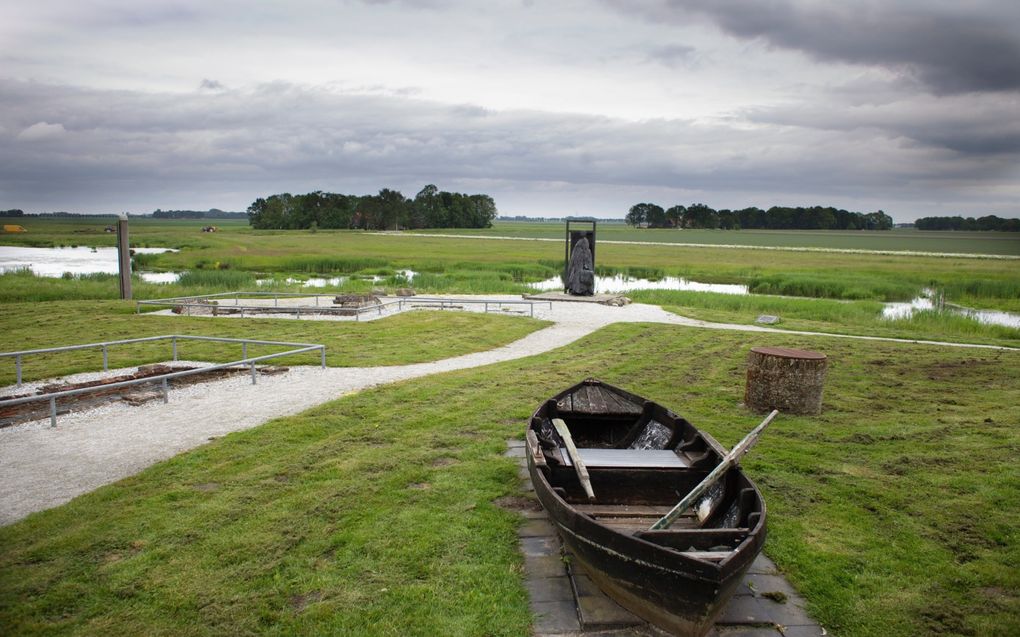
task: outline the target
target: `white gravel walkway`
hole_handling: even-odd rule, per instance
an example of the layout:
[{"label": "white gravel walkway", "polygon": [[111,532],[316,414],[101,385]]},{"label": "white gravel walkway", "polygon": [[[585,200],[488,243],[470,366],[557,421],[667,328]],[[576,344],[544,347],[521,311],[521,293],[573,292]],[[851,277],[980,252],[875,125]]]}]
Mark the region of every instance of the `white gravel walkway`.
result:
[{"label": "white gravel walkway", "polygon": [[[74,497],[133,474],[157,462],[231,432],[251,428],[278,417],[298,413],[315,405],[373,386],[448,371],[476,367],[542,353],[570,343],[606,325],[617,322],[653,322],[716,329],[820,335],[808,332],[793,332],[758,326],[715,324],[684,318],[650,305],[636,304],[620,307],[571,302],[553,302],[551,309],[536,306],[535,316],[555,323],[506,346],[487,351],[426,363],[397,366],[345,368],[292,367],[287,374],[259,377],[255,386],[247,375],[170,390],[168,405],[158,400],[135,408],[118,401],[96,409],[59,416],[56,429],[49,426],[49,418],[0,430],[0,525],[10,524],[32,513],[65,503]],[[95,377],[100,374],[87,374],[73,378]],[[126,370],[112,370],[107,374],[114,375]]]}]

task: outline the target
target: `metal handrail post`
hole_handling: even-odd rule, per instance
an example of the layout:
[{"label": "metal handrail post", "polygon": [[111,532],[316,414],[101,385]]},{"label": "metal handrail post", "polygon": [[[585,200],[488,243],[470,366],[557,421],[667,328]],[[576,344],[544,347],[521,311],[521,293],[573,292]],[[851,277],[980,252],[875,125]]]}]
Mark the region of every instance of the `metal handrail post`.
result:
[{"label": "metal handrail post", "polygon": [[247,345],[248,345],[247,341],[246,341],[242,343],[242,356],[243,360],[248,358],[247,353]]},{"label": "metal handrail post", "polygon": [[325,369],[326,367],[326,356],[325,347],[321,347],[320,349],[321,355],[321,369]]},{"label": "metal handrail post", "polygon": [[16,383],[19,388],[22,384],[22,358],[20,354],[15,357],[16,363]]},{"label": "metal handrail post", "polygon": [[55,397],[51,397],[49,402],[50,402],[51,427],[56,428],[56,417],[57,413],[56,408],[56,402]]},{"label": "metal handrail post", "polygon": [[103,364],[103,370],[106,371],[108,370],[108,348],[106,344],[102,344]]},{"label": "metal handrail post", "polygon": [[257,384],[256,375],[256,368],[255,361],[251,361],[251,373],[252,383],[253,385]]},{"label": "metal handrail post", "polygon": [[172,340],[172,360],[177,362],[178,358],[178,354],[177,337],[173,335]]},{"label": "metal handrail post", "polygon": [[166,404],[168,403],[168,380],[165,378],[163,378],[162,381],[163,403]]}]

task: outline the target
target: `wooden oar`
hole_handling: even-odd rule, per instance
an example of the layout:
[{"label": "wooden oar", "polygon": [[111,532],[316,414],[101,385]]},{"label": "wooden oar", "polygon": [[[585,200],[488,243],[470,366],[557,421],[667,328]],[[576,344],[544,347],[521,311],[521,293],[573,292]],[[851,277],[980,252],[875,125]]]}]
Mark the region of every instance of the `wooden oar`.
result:
[{"label": "wooden oar", "polygon": [[649,528],[653,530],[661,530],[667,528],[690,507],[714,484],[732,467],[738,463],[741,457],[753,447],[762,432],[778,414],[778,410],[773,410],[769,415],[727,454],[708,476],[691,491],[670,511]]},{"label": "wooden oar", "polygon": [[558,418],[553,418],[552,423],[558,433],[563,440],[572,463],[582,486],[585,491],[590,502],[594,502],[596,498],[594,494],[587,469],[572,439],[572,437],[564,421]]}]

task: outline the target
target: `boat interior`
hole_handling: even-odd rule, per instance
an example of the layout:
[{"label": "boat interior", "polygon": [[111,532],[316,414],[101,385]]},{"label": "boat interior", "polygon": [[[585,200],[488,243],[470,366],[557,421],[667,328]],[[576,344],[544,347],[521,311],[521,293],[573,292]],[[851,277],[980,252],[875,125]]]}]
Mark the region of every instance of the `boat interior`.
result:
[{"label": "boat interior", "polygon": [[[594,409],[573,409],[575,400],[549,400],[532,419],[527,436],[530,453],[555,493],[575,510],[612,529],[683,553],[691,557],[717,563],[727,559],[757,526],[763,513],[763,503],[752,485],[740,471],[731,470],[668,529],[652,531],[651,526],[667,513],[721,461],[721,455],[690,422],[651,402],[598,412]],[[552,424],[554,417],[566,425],[575,450],[571,450]],[[585,473],[595,497],[590,499],[580,474]],[[580,458],[585,471],[579,471],[574,458]],[[602,402],[607,402],[607,391],[601,390]]]}]

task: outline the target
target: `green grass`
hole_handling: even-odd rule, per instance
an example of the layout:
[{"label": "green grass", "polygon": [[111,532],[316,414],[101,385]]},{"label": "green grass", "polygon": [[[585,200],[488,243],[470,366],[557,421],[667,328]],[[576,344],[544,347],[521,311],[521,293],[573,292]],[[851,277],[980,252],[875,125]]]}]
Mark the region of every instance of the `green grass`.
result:
[{"label": "green grass", "polygon": [[[997,232],[945,232],[898,229],[884,231],[766,230],[744,230],[736,231],[716,230],[640,229],[621,224],[600,223],[597,227],[598,238],[605,240],[639,242],[685,243],[703,245],[736,245],[781,248],[801,248],[986,254],[991,255],[1020,255],[1020,239],[1015,233]],[[442,229],[417,231],[422,234],[437,233],[470,236],[505,236],[521,238],[541,238],[563,240],[566,225],[562,222],[497,222],[489,229]]]},{"label": "green grass", "polygon": [[887,320],[882,318],[883,303],[875,301],[842,301],[826,299],[806,299],[751,295],[736,295],[689,291],[646,290],[628,293],[635,302],[659,305],[669,311],[688,317],[707,321],[750,325],[755,324],[757,317],[764,314],[778,316],[782,321],[774,327],[783,329],[908,339],[978,343],[1020,348],[1020,330],[1001,326],[980,324],[977,320],[945,312],[924,311],[916,312],[908,319]]},{"label": "green grass", "polygon": [[[495,348],[518,339],[547,324],[543,321],[517,316],[460,312],[410,312],[375,321],[357,322],[313,321],[142,315],[135,314],[133,303],[116,301],[69,301],[61,302],[7,303],[0,306],[0,351],[13,351],[169,334],[189,334],[325,344],[328,367],[391,365],[430,361]],[[100,349],[29,356],[22,361],[25,381],[100,369],[102,358]],[[109,349],[109,364],[115,368],[169,360],[171,351],[168,343],[115,346]],[[239,345],[181,342],[179,346],[180,358],[227,362],[241,358]],[[0,359],[0,386],[15,383],[15,366],[12,358]],[[279,364],[318,364],[318,353],[279,359]],[[250,356],[289,349],[252,345]]]},{"label": "green grass", "polygon": [[[710,231],[642,230],[603,223],[598,236],[605,240],[687,241],[700,246],[597,244],[596,265],[602,271],[656,276],[673,275],[704,282],[745,284],[785,294],[894,301],[908,299],[928,286],[946,289],[948,301],[990,309],[1020,311],[1020,270],[1013,261],[896,255],[773,251],[713,247],[711,243],[739,243],[774,247],[802,243],[833,243],[832,247],[887,248],[931,249],[937,252],[974,252],[988,254],[1020,254],[1020,239],[1007,233],[836,232]],[[200,233],[201,221],[131,220],[132,245],[182,248],[181,252],[145,257],[149,268],[172,271],[229,269],[281,275],[392,272],[401,268],[446,275],[431,291],[518,292],[521,283],[546,279],[560,273],[563,256],[561,224],[501,224],[482,233],[549,237],[557,241],[515,241],[432,237],[419,235],[383,236],[354,231],[254,231],[242,222],[221,223],[221,233]],[[115,237],[102,231],[108,220],[56,220],[33,218],[24,221],[29,233],[0,235],[0,243],[15,245],[113,245]],[[481,280],[483,271],[510,277]],[[360,289],[364,284],[352,283],[350,289]]]},{"label": "green grass", "polygon": [[764,492],[770,511],[767,550],[807,599],[811,613],[832,633],[845,636],[1014,635],[1020,632],[1020,475],[1017,470],[1020,357],[1013,353],[774,335],[713,332],[658,325],[615,325],[561,350],[533,358],[410,381],[367,391],[221,439],[0,531],[0,623],[8,634],[164,634],[527,635],[529,619],[515,532],[518,520],[492,503],[518,489],[515,462],[502,456],[507,438],[521,438],[526,417],[545,397],[591,374],[664,403],[730,446],[760,419],[741,408],[746,350],[760,344],[823,350],[830,360],[822,417],[780,416],[743,465]]}]

